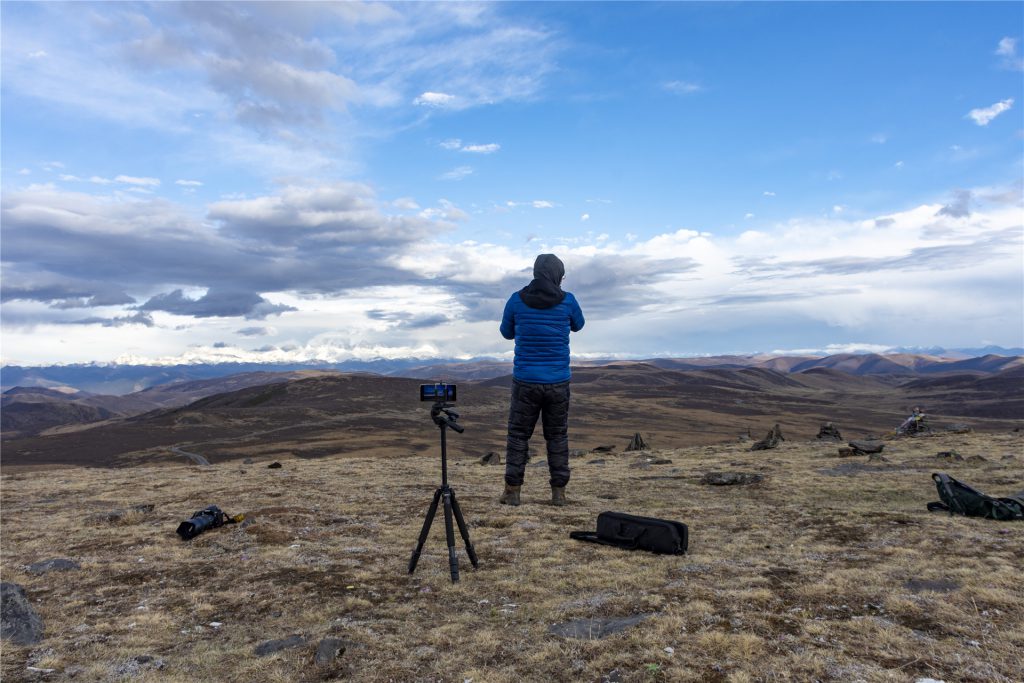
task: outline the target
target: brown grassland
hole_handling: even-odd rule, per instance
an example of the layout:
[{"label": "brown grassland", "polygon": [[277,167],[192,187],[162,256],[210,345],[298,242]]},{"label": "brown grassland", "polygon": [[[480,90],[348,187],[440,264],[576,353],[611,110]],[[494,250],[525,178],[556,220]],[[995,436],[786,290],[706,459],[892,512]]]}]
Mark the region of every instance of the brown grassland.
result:
[{"label": "brown grassland", "polygon": [[[22,584],[45,623],[45,640],[30,648],[3,643],[3,681],[470,681],[913,681],[923,676],[952,681],[1024,681],[1024,524],[928,514],[924,503],[938,498],[929,473],[944,470],[988,493],[1005,496],[1022,488],[1024,435],[1003,431],[888,441],[882,464],[838,456],[835,444],[789,440],[773,451],[751,452],[743,442],[667,448],[641,454],[595,454],[574,458],[569,507],[550,507],[546,467],[528,467],[521,508],[498,505],[503,467],[483,466],[450,434],[451,481],[461,503],[481,565],[474,571],[458,541],[462,581],[449,581],[443,521],[439,514],[415,575],[405,569],[440,472],[437,450],[384,459],[371,450],[323,459],[284,458],[280,469],[234,460],[209,466],[153,465],[115,469],[69,468],[6,472],[2,478],[2,568],[4,580]],[[681,520],[691,528],[690,552],[681,556],[658,556],[571,541],[569,530],[594,529],[596,515],[607,509]],[[553,623],[639,614],[650,618],[602,640],[568,639],[548,632]],[[173,533],[180,520],[210,503],[247,516],[247,523],[214,529],[186,543]],[[704,486],[698,482],[705,471],[757,471],[766,480],[749,486]],[[316,644],[325,637],[343,638],[348,650],[329,665],[314,665]],[[263,658],[253,654],[257,644],[299,634],[307,643]],[[27,573],[26,565],[56,557],[78,560],[79,570]],[[943,461],[935,453],[952,449],[985,460]],[[651,456],[672,460],[670,464],[648,464]],[[658,445],[673,445],[665,429]],[[110,510],[130,510],[111,522]]]}]

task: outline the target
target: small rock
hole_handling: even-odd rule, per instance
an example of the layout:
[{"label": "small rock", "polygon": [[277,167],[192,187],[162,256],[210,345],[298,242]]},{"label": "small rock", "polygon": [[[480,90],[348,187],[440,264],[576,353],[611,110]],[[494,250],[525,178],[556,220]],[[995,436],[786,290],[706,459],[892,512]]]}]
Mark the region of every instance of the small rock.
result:
[{"label": "small rock", "polygon": [[246,457],[248,458],[243,459],[242,463],[245,464],[252,465],[250,464],[255,464],[255,460],[250,457]]},{"label": "small rock", "polygon": [[148,670],[163,670],[166,665],[164,660],[148,655],[137,655],[122,662],[114,668],[114,673],[119,676],[125,676],[132,677],[137,676]]},{"label": "small rock", "polygon": [[18,645],[30,645],[40,642],[43,636],[44,626],[41,618],[29,602],[23,588],[16,583],[2,582],[0,586],[0,637]]},{"label": "small rock", "polygon": [[854,448],[844,447],[840,447],[838,450],[838,457],[850,457],[856,454]]},{"label": "small rock", "polygon": [[623,683],[624,680],[622,672],[617,668],[604,675],[601,679],[601,683]]},{"label": "small rock", "polygon": [[889,460],[885,457],[879,453],[872,453],[868,455],[868,462],[889,462]]},{"label": "small rock", "polygon": [[987,459],[980,455],[974,455],[966,458],[966,462],[973,463],[980,463],[987,462]]},{"label": "small rock", "polygon": [[616,447],[613,445],[604,445],[598,446],[590,450],[596,453],[610,453],[614,451]]},{"label": "small rock", "polygon": [[346,647],[344,641],[338,638],[329,638],[322,639],[317,648],[314,660],[317,666],[323,666],[331,663],[345,653]]},{"label": "small rock", "polygon": [[570,458],[581,457],[588,455],[590,451],[583,449],[570,449],[569,454]]},{"label": "small rock", "polygon": [[40,574],[46,573],[50,571],[75,570],[80,569],[80,565],[75,560],[56,558],[35,563],[28,565],[26,569],[29,573]]},{"label": "small rock", "polygon": [[708,472],[702,478],[700,483],[707,485],[744,485],[756,483],[763,481],[764,477],[760,474],[737,472]]},{"label": "small rock", "polygon": [[953,423],[945,426],[945,431],[950,433],[961,434],[971,433],[973,430],[969,425],[962,423]]},{"label": "small rock", "polygon": [[961,585],[954,581],[947,579],[930,580],[928,579],[910,579],[903,584],[905,588],[914,593],[919,593],[923,591],[929,591],[943,593],[948,593],[960,589]]},{"label": "small rock", "polygon": [[499,453],[491,451],[487,453],[479,459],[479,464],[484,465],[500,465],[502,461]]},{"label": "small rock", "polygon": [[265,656],[276,653],[282,650],[302,646],[306,644],[307,640],[299,634],[295,634],[286,638],[267,641],[259,644],[255,648],[253,653],[257,656]]},{"label": "small rock", "polygon": [[277,469],[282,468],[282,466],[280,462],[275,461],[267,466],[270,469]]},{"label": "small rock", "polygon": [[601,465],[606,464],[606,460],[602,459],[593,459],[595,460],[588,461],[587,465],[588,464],[595,465]]},{"label": "small rock", "polygon": [[938,452],[935,457],[939,459],[949,459],[958,461],[962,461],[963,457],[954,449],[954,450]]}]

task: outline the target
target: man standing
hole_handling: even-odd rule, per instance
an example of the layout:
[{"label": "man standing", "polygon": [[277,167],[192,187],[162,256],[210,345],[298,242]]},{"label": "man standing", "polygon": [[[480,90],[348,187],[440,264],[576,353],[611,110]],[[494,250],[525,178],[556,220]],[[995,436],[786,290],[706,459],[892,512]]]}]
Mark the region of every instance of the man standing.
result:
[{"label": "man standing", "polygon": [[527,458],[529,441],[540,416],[546,443],[553,505],[566,505],[565,488],[569,480],[568,417],[570,398],[569,334],[582,329],[585,323],[582,311],[574,296],[560,287],[565,271],[563,263],[553,254],[541,254],[536,259],[531,283],[511,296],[505,307],[500,331],[504,338],[515,340],[514,372],[507,442],[505,489],[500,499],[501,504],[519,505]]}]

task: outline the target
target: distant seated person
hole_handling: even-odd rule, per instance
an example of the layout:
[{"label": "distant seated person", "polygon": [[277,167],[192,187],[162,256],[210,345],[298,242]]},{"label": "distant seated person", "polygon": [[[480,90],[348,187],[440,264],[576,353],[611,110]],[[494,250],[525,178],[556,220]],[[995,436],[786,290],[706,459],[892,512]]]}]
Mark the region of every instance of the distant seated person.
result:
[{"label": "distant seated person", "polygon": [[912,433],[918,431],[921,421],[925,419],[925,414],[921,407],[914,406],[912,415],[907,418],[897,429],[897,433]]}]

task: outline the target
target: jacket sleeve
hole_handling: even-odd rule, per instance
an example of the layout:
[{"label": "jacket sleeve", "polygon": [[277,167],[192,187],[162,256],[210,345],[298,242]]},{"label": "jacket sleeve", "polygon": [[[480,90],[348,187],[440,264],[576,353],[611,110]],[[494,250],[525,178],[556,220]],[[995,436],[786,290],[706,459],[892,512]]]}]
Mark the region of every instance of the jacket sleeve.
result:
[{"label": "jacket sleeve", "polygon": [[585,321],[583,313],[577,301],[573,298],[570,314],[570,328],[572,332],[578,332],[584,327]]},{"label": "jacket sleeve", "polygon": [[513,311],[513,299],[515,295],[512,296],[506,304],[499,330],[503,337],[510,340],[515,339],[515,323]]}]

